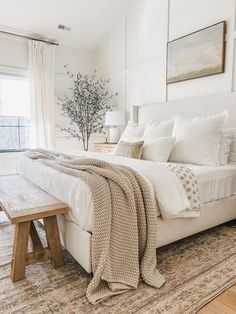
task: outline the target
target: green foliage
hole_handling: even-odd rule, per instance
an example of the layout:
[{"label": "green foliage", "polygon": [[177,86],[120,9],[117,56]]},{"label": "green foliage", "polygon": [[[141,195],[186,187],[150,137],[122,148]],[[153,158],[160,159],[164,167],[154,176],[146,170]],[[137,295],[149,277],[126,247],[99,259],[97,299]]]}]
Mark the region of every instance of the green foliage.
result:
[{"label": "green foliage", "polygon": [[70,136],[83,141],[84,150],[88,150],[88,147],[90,136],[95,133],[102,133],[104,128],[104,118],[105,112],[112,109],[111,99],[114,97],[108,92],[107,85],[110,80],[99,79],[96,72],[91,75],[78,73],[77,75],[72,75],[67,66],[65,66],[68,76],[73,82],[72,93],[71,97],[66,96],[59,99],[58,103],[61,109],[62,116],[69,118],[70,122],[69,127],[59,127],[64,131],[70,134]]}]

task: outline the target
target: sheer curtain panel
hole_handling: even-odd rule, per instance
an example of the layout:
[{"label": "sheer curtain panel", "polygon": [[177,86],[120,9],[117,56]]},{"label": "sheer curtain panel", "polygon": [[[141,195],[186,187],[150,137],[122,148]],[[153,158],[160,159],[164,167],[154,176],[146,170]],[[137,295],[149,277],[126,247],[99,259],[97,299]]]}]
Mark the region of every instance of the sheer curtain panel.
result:
[{"label": "sheer curtain panel", "polygon": [[31,103],[31,114],[32,132],[31,141],[32,147],[39,147],[53,150],[55,147],[55,46],[37,41],[29,40],[29,63],[30,81]]}]

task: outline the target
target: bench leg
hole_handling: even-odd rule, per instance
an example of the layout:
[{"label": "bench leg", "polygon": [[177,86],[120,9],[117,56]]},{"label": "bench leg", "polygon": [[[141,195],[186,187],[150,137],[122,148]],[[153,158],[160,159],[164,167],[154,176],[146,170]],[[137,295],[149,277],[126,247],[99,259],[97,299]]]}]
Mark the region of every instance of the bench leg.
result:
[{"label": "bench leg", "polygon": [[48,245],[51,252],[52,263],[55,268],[64,265],[64,261],[62,252],[58,228],[57,220],[56,216],[52,216],[50,217],[44,218],[44,224]]},{"label": "bench leg", "polygon": [[28,245],[30,229],[30,222],[23,222],[15,225],[14,247],[13,248],[13,258],[11,268],[11,278],[13,282],[20,280],[25,278],[25,273],[26,261]]},{"label": "bench leg", "polygon": [[39,252],[43,251],[43,246],[38,234],[38,232],[33,221],[31,221],[30,228],[30,236],[32,244],[33,250],[35,252]]}]

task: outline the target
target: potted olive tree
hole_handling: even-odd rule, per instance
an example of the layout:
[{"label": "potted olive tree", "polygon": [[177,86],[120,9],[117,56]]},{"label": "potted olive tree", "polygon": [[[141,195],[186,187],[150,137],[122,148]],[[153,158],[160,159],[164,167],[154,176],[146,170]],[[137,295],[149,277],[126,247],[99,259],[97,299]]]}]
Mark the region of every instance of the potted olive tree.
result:
[{"label": "potted olive tree", "polygon": [[109,93],[107,85],[110,81],[98,78],[96,71],[93,75],[79,73],[75,75],[71,74],[66,65],[67,75],[72,81],[73,85],[71,89],[71,96],[58,97],[58,103],[60,107],[62,116],[69,118],[69,127],[64,127],[60,126],[60,130],[67,132],[72,137],[82,141],[84,150],[88,150],[90,138],[92,134],[98,133],[103,133],[104,127],[104,118],[106,111],[112,110],[112,104],[111,100],[114,96]]}]

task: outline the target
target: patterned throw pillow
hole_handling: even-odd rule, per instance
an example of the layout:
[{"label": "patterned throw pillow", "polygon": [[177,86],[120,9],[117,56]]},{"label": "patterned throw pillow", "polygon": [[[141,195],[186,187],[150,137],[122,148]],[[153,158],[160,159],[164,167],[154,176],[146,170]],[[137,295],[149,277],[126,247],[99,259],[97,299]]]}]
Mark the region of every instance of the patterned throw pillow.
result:
[{"label": "patterned throw pillow", "polygon": [[117,146],[114,154],[120,156],[127,157],[131,158],[140,159],[142,155],[143,145],[144,145],[144,141],[132,142],[126,142],[121,140],[118,144]]}]

